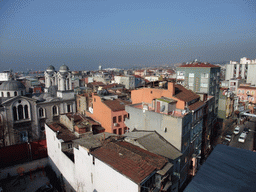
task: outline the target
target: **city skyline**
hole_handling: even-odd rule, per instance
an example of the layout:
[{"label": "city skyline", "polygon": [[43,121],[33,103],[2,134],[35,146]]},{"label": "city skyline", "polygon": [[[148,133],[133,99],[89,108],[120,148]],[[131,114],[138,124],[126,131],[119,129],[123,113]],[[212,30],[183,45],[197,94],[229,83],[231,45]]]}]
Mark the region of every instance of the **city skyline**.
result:
[{"label": "city skyline", "polygon": [[11,0],[0,2],[0,42],[1,46],[0,57],[0,65],[2,70],[24,71],[28,69],[37,70],[45,70],[50,64],[58,68],[65,63],[72,70],[96,70],[100,64],[104,68],[114,67],[121,68],[144,66],[168,65],[190,61],[196,59],[206,62],[212,62],[217,63],[232,60],[238,60],[242,57],[256,59],[255,50],[256,37],[255,18],[256,14],[254,1],[247,0],[223,1],[140,1],[78,1],[74,2],[68,1],[47,0],[43,1],[23,1]]}]

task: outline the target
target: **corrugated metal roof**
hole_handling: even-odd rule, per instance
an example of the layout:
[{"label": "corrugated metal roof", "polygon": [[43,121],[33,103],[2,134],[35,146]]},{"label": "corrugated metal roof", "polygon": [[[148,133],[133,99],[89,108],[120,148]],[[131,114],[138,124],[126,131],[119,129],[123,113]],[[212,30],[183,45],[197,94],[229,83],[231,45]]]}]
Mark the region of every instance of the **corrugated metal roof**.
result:
[{"label": "corrugated metal roof", "polygon": [[223,145],[219,144],[213,151],[197,173],[191,182],[183,192],[217,192],[236,192],[247,191],[256,192],[256,153],[251,151],[246,150]]}]

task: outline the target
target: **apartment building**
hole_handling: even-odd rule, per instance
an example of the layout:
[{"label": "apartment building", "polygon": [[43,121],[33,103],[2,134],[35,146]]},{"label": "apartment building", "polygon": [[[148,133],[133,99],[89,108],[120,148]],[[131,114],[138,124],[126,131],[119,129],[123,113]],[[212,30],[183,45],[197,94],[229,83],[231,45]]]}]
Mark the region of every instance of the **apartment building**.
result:
[{"label": "apartment building", "polygon": [[130,143],[124,141],[120,136],[108,133],[102,133],[94,135],[88,134],[80,138],[73,132],[62,124],[57,123],[46,124],[46,129],[47,147],[49,159],[49,163],[58,177],[64,181],[63,190],[68,191],[111,191],[134,192],[161,191],[169,191],[172,185],[172,181],[170,176],[172,163],[171,165],[166,158],[156,154],[152,153]]},{"label": "apartment building", "polygon": [[[204,102],[200,102],[200,96],[195,94],[190,90],[185,89],[182,85],[171,83],[173,82],[168,82],[168,88],[142,88],[131,92],[132,105],[128,105],[124,108],[129,114],[129,118],[126,119],[125,124],[129,127],[131,131],[134,129],[143,130],[156,131],[179,150],[180,150],[183,155],[181,158],[180,186],[186,181],[188,174],[192,174],[195,173],[196,167],[199,161],[201,150],[203,122],[203,116]],[[188,170],[191,165],[192,170]]]},{"label": "apartment building", "polygon": [[251,60],[245,57],[244,57],[240,59],[240,62],[234,61],[230,61],[230,63],[228,64],[226,64],[226,73],[225,80],[229,80],[233,78],[238,78],[245,79],[246,81],[246,83],[256,84],[256,78],[255,74],[256,68],[256,58],[255,60]]},{"label": "apartment building", "polygon": [[130,104],[130,102],[126,100],[119,99],[118,96],[119,95],[109,94],[106,90],[102,90],[97,93],[93,93],[92,96],[92,103],[90,104],[89,111],[86,112],[86,116],[87,115],[97,121],[104,127],[106,132],[122,135],[120,134],[126,133],[128,129],[127,127],[124,123],[125,119],[128,117],[128,113],[125,110],[125,105]]}]

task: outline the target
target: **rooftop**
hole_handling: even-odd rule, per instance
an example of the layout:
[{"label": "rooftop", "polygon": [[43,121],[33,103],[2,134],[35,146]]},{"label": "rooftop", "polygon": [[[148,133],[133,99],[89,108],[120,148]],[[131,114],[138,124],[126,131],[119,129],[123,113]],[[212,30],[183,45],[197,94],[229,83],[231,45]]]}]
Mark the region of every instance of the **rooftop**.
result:
[{"label": "rooftop", "polygon": [[134,131],[126,133],[122,136],[126,136],[126,141],[130,139],[136,140],[136,142],[137,142],[147,150],[151,152],[173,160],[181,156],[182,154],[179,150],[167,141],[155,131],[144,131],[134,130]]},{"label": "rooftop", "polygon": [[147,177],[156,169],[162,169],[168,161],[165,158],[140,148],[127,142],[121,141],[114,141],[105,143],[102,147],[98,148],[91,152],[95,157],[104,162],[122,174],[129,178],[136,183],[140,183]]},{"label": "rooftop", "polygon": [[183,192],[206,192],[204,191],[213,192],[223,192],[230,191],[234,192],[245,191],[255,191],[256,187],[256,165],[256,153],[251,151],[218,144],[210,155],[187,187]]},{"label": "rooftop", "polygon": [[118,111],[125,110],[125,105],[131,104],[131,102],[124,100],[119,99],[116,99],[112,100],[106,100],[102,102],[107,106],[113,111]]},{"label": "rooftop", "polygon": [[67,127],[62,124],[54,122],[55,123],[51,123],[47,125],[51,128],[51,129],[57,133],[57,137],[58,139],[62,139],[65,142],[71,141],[78,138],[75,134],[72,133]]},{"label": "rooftop", "polygon": [[211,64],[209,63],[190,63],[192,64],[187,64],[179,66],[180,67],[203,67],[216,68],[220,68],[220,66]]},{"label": "rooftop", "polygon": [[181,100],[187,102],[200,98],[200,96],[196,94],[192,91],[185,88],[181,85],[179,84],[175,84],[175,92],[173,96],[176,98]]}]

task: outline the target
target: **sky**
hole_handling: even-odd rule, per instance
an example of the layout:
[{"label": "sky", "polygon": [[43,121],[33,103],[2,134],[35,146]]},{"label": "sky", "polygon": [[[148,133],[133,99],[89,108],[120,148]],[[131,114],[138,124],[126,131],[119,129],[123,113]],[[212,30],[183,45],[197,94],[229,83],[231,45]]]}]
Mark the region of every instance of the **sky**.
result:
[{"label": "sky", "polygon": [[122,68],[132,68],[150,66],[159,66],[192,61],[197,59],[203,62],[220,63],[232,60],[238,61],[242,57],[247,57],[251,59],[256,59],[256,1],[252,0],[152,0],[0,0],[0,71],[11,69],[15,71],[38,70],[45,70],[50,65],[54,65],[57,71],[61,65],[65,64],[72,70],[97,70],[99,65],[105,68],[113,67]]}]

